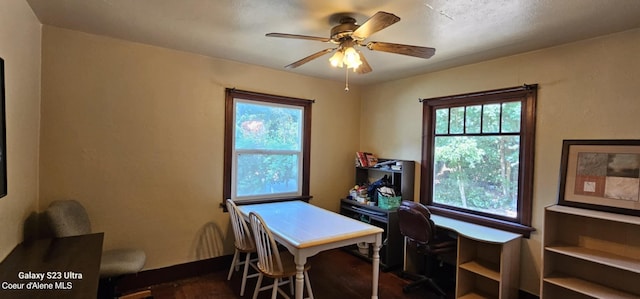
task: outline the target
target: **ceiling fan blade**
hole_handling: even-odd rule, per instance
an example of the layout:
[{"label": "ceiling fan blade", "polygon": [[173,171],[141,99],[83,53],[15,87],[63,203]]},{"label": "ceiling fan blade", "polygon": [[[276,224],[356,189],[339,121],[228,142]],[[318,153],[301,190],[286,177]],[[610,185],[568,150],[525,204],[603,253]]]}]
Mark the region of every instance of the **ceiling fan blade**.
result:
[{"label": "ceiling fan blade", "polygon": [[312,60],[320,57],[337,49],[333,48],[328,48],[323,50],[322,50],[306,57],[301,59],[286,66],[284,67],[287,68],[295,68],[300,66]]},{"label": "ceiling fan blade", "polygon": [[317,37],[313,36],[299,35],[295,34],[277,33],[268,33],[264,36],[271,37],[289,38],[298,39],[312,40],[324,42],[329,42],[330,40],[329,38]]},{"label": "ceiling fan blade", "polygon": [[354,31],[352,35],[354,37],[362,40],[379,31],[399,21],[400,19],[399,17],[393,14],[381,11],[379,11],[367,20]]},{"label": "ceiling fan blade", "polygon": [[366,47],[370,49],[370,50],[387,52],[392,53],[405,55],[417,57],[426,59],[431,57],[436,53],[434,48],[415,46],[400,44],[381,42],[374,42],[376,41],[367,43]]},{"label": "ceiling fan blade", "polygon": [[372,70],[371,66],[370,66],[365,58],[365,57],[359,50],[358,52],[360,55],[360,59],[362,63],[356,70],[356,73],[361,74],[365,74],[371,72]]}]

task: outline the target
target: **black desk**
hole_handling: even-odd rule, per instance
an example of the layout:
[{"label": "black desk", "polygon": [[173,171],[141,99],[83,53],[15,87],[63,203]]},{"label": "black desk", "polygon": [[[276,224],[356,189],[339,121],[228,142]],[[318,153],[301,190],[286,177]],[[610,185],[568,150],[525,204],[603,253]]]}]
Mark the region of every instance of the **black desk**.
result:
[{"label": "black desk", "polygon": [[99,270],[102,252],[103,233],[61,238],[42,239],[19,244],[0,264],[0,298],[63,298],[67,299],[78,298],[96,298],[97,294],[99,278]]}]

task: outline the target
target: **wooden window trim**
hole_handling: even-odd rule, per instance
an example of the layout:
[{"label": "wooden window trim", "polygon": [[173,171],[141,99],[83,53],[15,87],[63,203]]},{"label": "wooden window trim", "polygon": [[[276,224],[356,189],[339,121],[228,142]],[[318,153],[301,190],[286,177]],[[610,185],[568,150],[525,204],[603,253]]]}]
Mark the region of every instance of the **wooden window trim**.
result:
[{"label": "wooden window trim", "polygon": [[231,177],[232,167],[233,140],[234,98],[239,98],[256,101],[304,107],[303,139],[302,148],[303,153],[302,176],[302,188],[300,196],[277,198],[271,198],[263,200],[247,200],[237,203],[242,204],[282,201],[297,199],[308,201],[312,198],[309,194],[310,176],[311,116],[311,107],[314,101],[310,100],[239,90],[232,88],[225,89],[225,115],[224,138],[223,185],[223,198],[220,205],[226,212],[226,206],[225,202],[227,198],[231,198],[231,185],[232,181]]},{"label": "wooden window trim", "polygon": [[[537,85],[525,85],[520,87],[516,87],[427,99],[423,100],[423,126],[420,195],[420,202],[428,206],[431,211],[435,214],[490,227],[521,234],[527,239],[535,229],[531,227],[532,217],[533,184],[534,164],[535,127],[537,91]],[[453,207],[434,204],[432,199],[433,185],[433,167],[434,151],[433,147],[435,120],[433,113],[437,108],[457,106],[465,106],[475,104],[485,104],[493,102],[500,102],[507,99],[523,99],[521,119],[521,146],[522,150],[520,160],[523,168],[519,179],[518,210],[518,217],[514,220],[503,219],[478,212],[460,209]]]}]

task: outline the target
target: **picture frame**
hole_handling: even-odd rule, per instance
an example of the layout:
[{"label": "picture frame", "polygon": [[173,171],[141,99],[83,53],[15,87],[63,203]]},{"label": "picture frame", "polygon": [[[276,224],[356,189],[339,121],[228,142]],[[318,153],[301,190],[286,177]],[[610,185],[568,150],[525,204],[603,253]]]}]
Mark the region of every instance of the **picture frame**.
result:
[{"label": "picture frame", "polygon": [[5,107],[5,78],[4,65],[4,61],[0,56],[0,199],[8,194],[7,187],[7,175],[6,142],[6,121],[5,114],[6,116]]},{"label": "picture frame", "polygon": [[640,216],[640,140],[563,140],[558,204],[569,206],[622,214]]}]

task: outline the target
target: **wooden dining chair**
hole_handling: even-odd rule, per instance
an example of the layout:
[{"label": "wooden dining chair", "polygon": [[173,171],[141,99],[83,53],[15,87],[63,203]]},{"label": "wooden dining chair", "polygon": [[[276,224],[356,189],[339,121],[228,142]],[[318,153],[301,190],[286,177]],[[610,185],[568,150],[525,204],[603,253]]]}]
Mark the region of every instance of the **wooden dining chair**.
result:
[{"label": "wooden dining chair", "polygon": [[[296,272],[296,265],[294,261],[294,256],[287,252],[279,252],[276,242],[271,232],[260,215],[251,211],[249,215],[250,222],[254,237],[258,255],[258,261],[257,265],[260,272],[254,293],[253,299],[256,299],[259,292],[268,289],[272,289],[272,299],[276,299],[278,292],[287,299],[291,298],[278,286],[288,282],[293,290],[293,282]],[[305,265],[304,270],[304,277],[308,298],[314,299],[308,274],[309,265]],[[270,277],[274,280],[273,284],[269,286],[261,287],[262,280],[264,276]],[[283,281],[284,278],[288,278],[288,281]]]},{"label": "wooden dining chair", "polygon": [[[230,280],[234,271],[238,270],[240,266],[244,265],[242,280],[241,285],[240,296],[243,296],[245,289],[247,278],[257,277],[259,275],[259,271],[255,263],[256,260],[251,258],[252,254],[257,252],[253,236],[246,222],[243,218],[234,202],[230,199],[226,199],[226,204],[230,217],[235,239],[235,251],[227,279]],[[258,273],[248,275],[248,271],[250,266],[254,268]],[[240,262],[240,255],[244,253],[245,255],[245,260]]]}]

